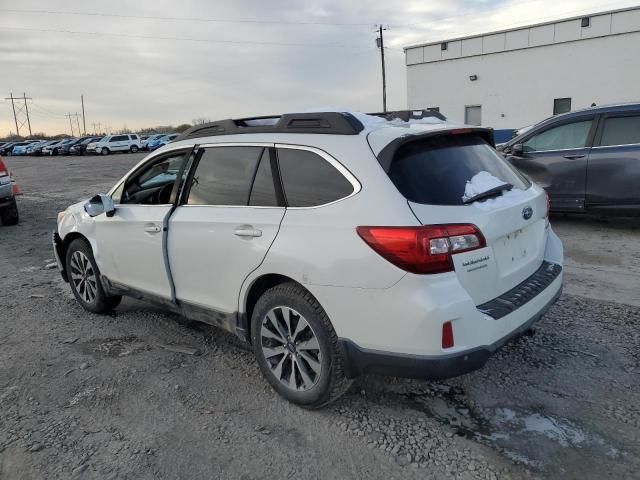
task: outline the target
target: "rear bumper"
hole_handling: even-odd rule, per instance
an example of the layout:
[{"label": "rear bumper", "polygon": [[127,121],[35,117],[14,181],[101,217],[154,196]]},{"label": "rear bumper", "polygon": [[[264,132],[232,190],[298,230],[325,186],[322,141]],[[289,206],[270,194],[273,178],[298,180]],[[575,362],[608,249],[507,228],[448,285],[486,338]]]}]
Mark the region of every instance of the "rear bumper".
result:
[{"label": "rear bumper", "polygon": [[426,379],[444,379],[459,376],[481,368],[496,351],[510,341],[520,336],[542,317],[557,300],[561,294],[561,286],[550,300],[530,318],[508,334],[491,344],[450,354],[436,355],[418,355],[384,352],[362,348],[347,339],[339,339],[339,344],[343,358],[345,374],[351,379],[365,373],[411,378]]}]

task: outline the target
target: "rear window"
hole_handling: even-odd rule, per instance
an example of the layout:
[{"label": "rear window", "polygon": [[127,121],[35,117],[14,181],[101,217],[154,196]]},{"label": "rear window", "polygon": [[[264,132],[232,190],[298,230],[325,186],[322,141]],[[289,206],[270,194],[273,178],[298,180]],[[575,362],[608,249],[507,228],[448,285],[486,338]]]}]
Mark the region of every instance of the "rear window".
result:
[{"label": "rear window", "polygon": [[467,181],[480,172],[485,171],[518,189],[527,189],[530,185],[528,181],[512,167],[482,138],[472,135],[443,135],[419,141],[412,142],[399,148],[390,166],[389,176],[397,188],[409,201],[423,204],[456,206],[463,205],[462,199]]}]

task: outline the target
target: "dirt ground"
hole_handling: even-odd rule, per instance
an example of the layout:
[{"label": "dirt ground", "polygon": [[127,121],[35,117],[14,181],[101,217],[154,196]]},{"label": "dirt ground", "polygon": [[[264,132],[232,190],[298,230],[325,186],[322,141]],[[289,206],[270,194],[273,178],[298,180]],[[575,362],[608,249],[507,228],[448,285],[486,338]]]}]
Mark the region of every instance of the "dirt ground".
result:
[{"label": "dirt ground", "polygon": [[[271,391],[245,345],[212,327],[189,322],[136,301],[125,300],[112,316],[97,316],[81,310],[55,269],[46,267],[53,261],[50,238],[57,212],[87,196],[106,190],[143,156],[138,154],[103,157],[7,158],[25,194],[18,199],[22,223],[15,227],[0,227],[0,479],[128,478],[133,479],[221,478],[238,479],[279,478],[327,479],[554,478],[639,478],[640,447],[640,220],[601,220],[589,217],[556,217],[551,221],[566,246],[565,290],[560,300],[538,324],[535,333],[506,346],[477,372],[439,383],[369,376],[358,379],[344,397],[326,410],[311,412],[290,405]],[[197,348],[199,355],[180,354],[165,347],[177,344]]]}]

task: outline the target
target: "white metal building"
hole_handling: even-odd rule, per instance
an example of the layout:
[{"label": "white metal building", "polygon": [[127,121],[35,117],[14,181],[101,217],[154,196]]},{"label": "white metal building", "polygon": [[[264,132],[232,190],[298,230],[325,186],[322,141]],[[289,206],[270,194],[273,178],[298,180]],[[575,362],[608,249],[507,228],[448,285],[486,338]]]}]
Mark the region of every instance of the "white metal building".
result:
[{"label": "white metal building", "polygon": [[554,114],[598,104],[640,101],[640,6],[507,30],[413,46],[405,48],[407,71],[407,86],[408,108],[413,109],[431,107],[436,108],[451,120],[501,129],[522,127],[539,121]]}]

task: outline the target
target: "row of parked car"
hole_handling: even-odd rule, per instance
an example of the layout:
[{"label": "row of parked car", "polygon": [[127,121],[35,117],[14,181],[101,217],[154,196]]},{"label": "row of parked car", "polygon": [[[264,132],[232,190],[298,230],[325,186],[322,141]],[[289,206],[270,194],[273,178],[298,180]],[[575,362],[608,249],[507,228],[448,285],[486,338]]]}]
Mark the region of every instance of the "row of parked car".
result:
[{"label": "row of parked car", "polygon": [[96,154],[107,155],[114,152],[128,152],[135,153],[141,150],[153,151],[163,146],[177,138],[177,133],[138,136],[137,134],[126,134],[102,136],[93,136],[73,137],[53,140],[33,139],[15,142],[0,142],[0,155],[13,156],[29,155],[36,156],[47,155],[51,156],[62,155],[75,155]]}]

